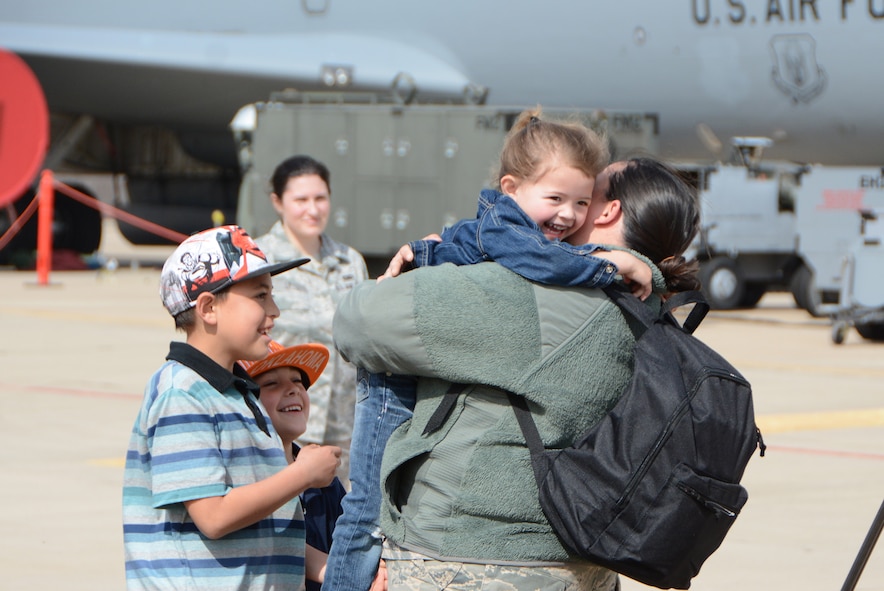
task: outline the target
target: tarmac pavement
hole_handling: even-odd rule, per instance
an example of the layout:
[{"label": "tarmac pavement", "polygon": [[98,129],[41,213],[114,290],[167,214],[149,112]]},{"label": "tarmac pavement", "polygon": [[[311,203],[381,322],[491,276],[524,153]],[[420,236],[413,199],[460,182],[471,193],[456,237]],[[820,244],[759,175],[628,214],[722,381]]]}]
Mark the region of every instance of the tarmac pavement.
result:
[{"label": "tarmac pavement", "polygon": [[[181,339],[159,301],[157,269],[122,267],[115,272],[54,272],[48,285],[37,285],[35,272],[0,271],[0,403],[0,458],[4,474],[0,494],[0,589],[12,591],[115,591],[125,589],[120,506],[123,459],[145,381],[164,359],[169,341]],[[721,548],[707,561],[691,588],[700,591],[839,591],[884,497],[884,343],[870,343],[851,330],[843,345],[832,344],[830,323],[795,309],[788,294],[769,294],[755,310],[711,313],[696,334],[732,362],[752,383],[758,421],[769,449],[766,456],[751,459],[743,481],[751,497]],[[884,539],[868,561],[857,590],[884,591]],[[624,578],[623,591],[637,591],[648,588]]]}]

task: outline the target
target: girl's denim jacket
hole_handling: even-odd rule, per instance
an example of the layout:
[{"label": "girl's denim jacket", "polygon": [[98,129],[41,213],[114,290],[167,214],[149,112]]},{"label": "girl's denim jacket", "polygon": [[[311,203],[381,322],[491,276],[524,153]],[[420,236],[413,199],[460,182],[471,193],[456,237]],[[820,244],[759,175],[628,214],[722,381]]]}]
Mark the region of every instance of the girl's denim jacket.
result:
[{"label": "girl's denim jacket", "polygon": [[538,283],[563,286],[603,287],[611,284],[617,274],[617,266],[604,259],[592,255],[600,246],[591,244],[579,246],[547,239],[537,224],[525,214],[512,198],[495,190],[486,189],[481,192],[476,219],[458,221],[443,231],[442,242],[423,240],[411,242],[415,267],[439,265],[446,262],[463,265],[494,261],[527,279]]}]

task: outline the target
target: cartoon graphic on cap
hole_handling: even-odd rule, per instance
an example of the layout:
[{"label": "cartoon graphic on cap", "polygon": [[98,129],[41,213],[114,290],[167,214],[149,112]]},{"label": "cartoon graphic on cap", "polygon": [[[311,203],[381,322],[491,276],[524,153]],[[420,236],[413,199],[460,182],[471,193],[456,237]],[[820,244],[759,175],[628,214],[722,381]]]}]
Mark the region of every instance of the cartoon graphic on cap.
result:
[{"label": "cartoon graphic on cap", "polygon": [[244,229],[238,226],[222,226],[200,232],[184,240],[166,262],[163,268],[161,280],[161,296],[166,307],[173,316],[193,307],[200,293],[215,293],[233,284],[264,273],[274,275],[305,263],[310,259],[300,259],[283,263],[270,264],[262,251]]},{"label": "cartoon graphic on cap", "polygon": [[[196,296],[204,291],[212,292],[223,284],[236,282],[239,275],[248,275],[250,254],[266,264],[266,257],[243,229],[235,226],[230,232],[207,232],[206,243],[194,241],[194,250],[189,250],[182,255],[180,271],[184,275],[188,294]],[[218,250],[223,257],[223,263],[218,255]],[[210,243],[214,238],[215,244]],[[209,249],[205,252],[202,248]]]},{"label": "cartoon graphic on cap", "polygon": [[207,285],[211,285],[214,275],[213,266],[218,264],[221,260],[213,253],[203,253],[196,256],[191,252],[185,252],[181,257],[180,261],[181,265],[180,269],[185,278],[186,292],[198,292],[200,286]]}]

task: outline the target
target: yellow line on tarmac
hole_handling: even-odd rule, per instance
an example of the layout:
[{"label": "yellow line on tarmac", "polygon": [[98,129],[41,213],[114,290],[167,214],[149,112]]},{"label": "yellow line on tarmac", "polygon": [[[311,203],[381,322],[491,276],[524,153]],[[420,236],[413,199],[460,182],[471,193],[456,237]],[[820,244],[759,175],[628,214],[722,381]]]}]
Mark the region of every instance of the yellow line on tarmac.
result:
[{"label": "yellow line on tarmac", "polygon": [[874,409],[785,414],[760,415],[756,417],[756,422],[763,434],[800,431],[872,427],[884,427],[884,408]]},{"label": "yellow line on tarmac", "polygon": [[884,378],[884,368],[880,369],[876,367],[843,367],[828,365],[790,364],[752,360],[730,360],[733,365],[745,373],[748,368],[765,370],[824,375],[846,375],[854,377],[879,377]]}]

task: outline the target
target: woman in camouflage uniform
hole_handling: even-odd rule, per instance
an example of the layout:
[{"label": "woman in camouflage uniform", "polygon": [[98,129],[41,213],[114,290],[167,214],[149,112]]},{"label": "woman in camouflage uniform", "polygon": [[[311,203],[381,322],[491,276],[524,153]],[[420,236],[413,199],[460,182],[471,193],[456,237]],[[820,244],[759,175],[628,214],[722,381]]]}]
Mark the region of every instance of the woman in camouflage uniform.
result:
[{"label": "woman in camouflage uniform", "polygon": [[331,355],[325,370],[311,389],[311,411],[307,429],[298,442],[337,445],[343,451],[338,475],[348,488],[349,452],[356,393],[356,368],[337,354],[332,339],[332,321],[338,302],[352,287],[368,278],[366,263],[360,253],[351,247],[333,240],[324,234],[330,211],[330,173],[325,165],[308,156],[299,155],[289,158],[278,165],[271,179],[271,202],[280,217],[267,234],[255,239],[270,262],[285,261],[309,256],[310,262],[274,281],[274,298],[281,312],[272,332],[272,337],[285,346],[313,342],[321,343],[329,349]]}]

